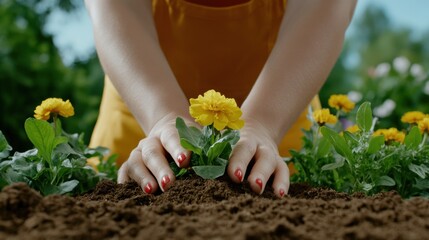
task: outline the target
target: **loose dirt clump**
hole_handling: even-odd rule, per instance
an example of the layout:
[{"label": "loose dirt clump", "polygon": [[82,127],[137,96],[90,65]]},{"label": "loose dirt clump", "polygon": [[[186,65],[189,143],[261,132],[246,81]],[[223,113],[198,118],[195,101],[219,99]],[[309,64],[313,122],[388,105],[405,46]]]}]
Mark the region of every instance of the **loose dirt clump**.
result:
[{"label": "loose dirt clump", "polygon": [[247,184],[236,185],[226,179],[214,180],[204,180],[197,178],[180,179],[164,194],[146,195],[138,185],[132,182],[122,184],[106,181],[99,183],[93,191],[82,196],[71,197],[58,195],[43,197],[38,193],[21,183],[4,188],[0,195],[0,239],[426,239],[429,233],[429,199],[415,198],[404,200],[394,192],[383,193],[370,197],[359,194],[349,195],[328,189],[314,188],[304,184],[292,184],[288,195],[280,200],[268,190],[262,195],[253,194]]}]

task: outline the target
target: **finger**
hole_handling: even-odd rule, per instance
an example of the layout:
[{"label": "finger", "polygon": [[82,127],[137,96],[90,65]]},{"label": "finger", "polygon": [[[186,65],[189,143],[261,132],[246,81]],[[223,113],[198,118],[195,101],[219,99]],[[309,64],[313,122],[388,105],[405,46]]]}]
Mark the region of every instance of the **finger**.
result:
[{"label": "finger", "polygon": [[247,167],[254,156],[256,151],[256,144],[251,141],[247,141],[246,139],[241,139],[234,148],[231,155],[228,166],[228,171],[227,169],[228,174],[233,181],[238,183],[243,181],[246,171]]},{"label": "finger", "polygon": [[121,184],[122,184],[130,180],[129,176],[127,174],[127,162],[124,162],[118,171],[118,178],[117,182]]},{"label": "finger", "polygon": [[282,197],[286,194],[288,193],[290,185],[290,176],[289,169],[287,165],[283,160],[284,159],[280,158],[279,157],[276,169],[274,173],[275,174],[272,186],[274,190],[274,192],[278,197]]},{"label": "finger", "polygon": [[154,192],[157,190],[158,186],[157,182],[142,161],[141,152],[137,147],[131,152],[130,156],[126,162],[125,162],[121,168],[121,180],[125,178],[130,178],[137,182],[145,192],[149,194]]},{"label": "finger", "polygon": [[248,178],[249,183],[252,190],[260,195],[264,191],[266,184],[268,180],[275,170],[277,166],[277,157],[274,150],[271,148],[263,146],[259,146],[257,150],[255,156],[255,163]]},{"label": "finger", "polygon": [[179,135],[176,129],[170,129],[172,130],[163,131],[160,137],[161,143],[162,145],[165,149],[172,157],[176,163],[178,167],[185,167],[189,165],[191,152],[190,151],[185,149],[181,146],[180,141]]},{"label": "finger", "polygon": [[139,146],[141,150],[141,157],[144,164],[158,181],[158,185],[160,186],[162,191],[166,191],[168,188],[175,181],[175,177],[171,169],[165,156],[165,151],[159,139],[157,138],[149,137],[144,139],[140,142]]}]

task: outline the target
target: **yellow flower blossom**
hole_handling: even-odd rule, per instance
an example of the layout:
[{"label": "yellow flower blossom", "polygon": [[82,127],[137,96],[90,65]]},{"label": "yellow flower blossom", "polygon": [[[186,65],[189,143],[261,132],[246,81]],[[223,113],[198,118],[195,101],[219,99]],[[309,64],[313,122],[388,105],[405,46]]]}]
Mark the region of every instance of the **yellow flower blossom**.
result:
[{"label": "yellow flower blossom", "polygon": [[347,113],[354,109],[355,105],[355,103],[350,100],[347,96],[348,95],[339,94],[337,95],[331,95],[328,101],[329,106],[333,108],[338,109],[342,111]]},{"label": "yellow flower blossom", "polygon": [[240,118],[242,114],[241,109],[237,105],[233,98],[227,98],[214,90],[210,90],[206,92],[205,91],[204,96],[199,95],[197,99],[190,98],[190,109],[189,107],[190,114],[195,120],[195,121],[203,126],[207,126],[213,124],[216,129],[220,131],[226,127],[237,130],[244,126],[244,121]]},{"label": "yellow flower blossom", "polygon": [[327,123],[330,124],[335,124],[337,121],[337,117],[331,114],[329,110],[330,109],[318,109],[320,110],[315,110],[312,115],[314,120],[320,125],[323,125]]},{"label": "yellow flower blossom", "polygon": [[65,101],[64,101],[60,98],[48,98],[41,103],[41,105],[37,106],[34,112],[35,113],[34,117],[37,119],[44,120],[48,120],[51,116],[52,112],[53,113],[57,114],[63,117],[69,117],[74,115],[74,109],[72,105],[69,100]]},{"label": "yellow flower blossom", "polygon": [[350,126],[345,130],[351,133],[355,133],[360,131],[360,130],[358,126],[358,125],[355,124],[355,125]]},{"label": "yellow flower blossom", "polygon": [[402,143],[404,141],[405,137],[405,133],[401,131],[397,131],[399,130],[395,128],[391,128],[387,129],[380,129],[374,132],[373,136],[378,136],[383,135],[385,139],[385,142],[389,142],[393,141]]},{"label": "yellow flower blossom", "polygon": [[418,121],[418,126],[419,128],[422,133],[427,132],[429,132],[429,117],[424,117],[422,120]]},{"label": "yellow flower blossom", "polygon": [[406,113],[401,117],[401,121],[405,123],[413,124],[417,123],[423,119],[424,117],[425,119],[425,114],[419,111],[411,111]]}]

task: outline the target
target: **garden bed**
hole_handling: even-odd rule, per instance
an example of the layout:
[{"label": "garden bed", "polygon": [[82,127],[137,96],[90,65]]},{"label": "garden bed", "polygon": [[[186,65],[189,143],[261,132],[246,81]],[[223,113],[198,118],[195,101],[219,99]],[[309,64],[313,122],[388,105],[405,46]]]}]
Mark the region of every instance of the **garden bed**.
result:
[{"label": "garden bed", "polygon": [[3,189],[0,195],[0,239],[146,239],[371,239],[425,239],[429,233],[429,199],[415,198],[404,200],[394,192],[381,193],[371,197],[366,197],[362,194],[347,195],[327,189],[313,188],[303,184],[292,184],[289,195],[280,200],[268,190],[261,196],[253,194],[247,184],[239,185],[231,183],[227,179],[213,180],[203,180],[199,178],[189,178],[178,181],[164,194],[146,195],[135,183],[119,184],[107,181],[99,183],[94,191],[82,196],[74,197],[55,195],[43,197],[22,183],[14,184]]}]

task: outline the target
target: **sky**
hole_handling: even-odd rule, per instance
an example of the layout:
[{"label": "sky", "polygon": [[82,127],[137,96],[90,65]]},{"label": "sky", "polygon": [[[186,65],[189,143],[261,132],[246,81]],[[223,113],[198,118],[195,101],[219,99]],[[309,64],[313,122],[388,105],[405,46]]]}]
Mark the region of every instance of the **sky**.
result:
[{"label": "sky", "polygon": [[[55,12],[49,21],[46,30],[54,35],[54,43],[60,48],[63,59],[66,64],[72,63],[75,58],[85,58],[94,51],[94,43],[91,22],[86,9],[82,9],[72,14],[65,14],[61,12]],[[428,14],[429,4],[429,0],[358,0],[358,2],[354,16],[354,20],[358,18],[362,15],[364,9],[371,3],[378,5],[385,9],[388,16],[397,27],[407,27],[413,30],[413,33],[417,36],[422,33],[429,30],[429,19]],[[353,20],[350,26],[348,32],[355,31]],[[347,33],[346,38],[350,35]]]}]

